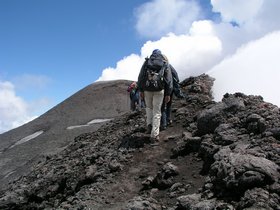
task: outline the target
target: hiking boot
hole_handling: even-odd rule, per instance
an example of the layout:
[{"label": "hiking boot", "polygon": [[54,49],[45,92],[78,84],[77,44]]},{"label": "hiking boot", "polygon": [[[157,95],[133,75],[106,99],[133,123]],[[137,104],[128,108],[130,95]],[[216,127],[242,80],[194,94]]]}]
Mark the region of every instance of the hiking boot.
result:
[{"label": "hiking boot", "polygon": [[160,126],[160,131],[166,130],[168,128],[165,126]]},{"label": "hiking boot", "polygon": [[157,137],[150,137],[150,140],[151,144],[154,144],[159,142],[159,135],[155,136]]},{"label": "hiking boot", "polygon": [[151,134],[152,129],[152,125],[150,123],[147,127],[146,134]]},{"label": "hiking boot", "polygon": [[150,137],[151,143],[155,142],[159,142],[159,135],[155,136],[157,137]]}]

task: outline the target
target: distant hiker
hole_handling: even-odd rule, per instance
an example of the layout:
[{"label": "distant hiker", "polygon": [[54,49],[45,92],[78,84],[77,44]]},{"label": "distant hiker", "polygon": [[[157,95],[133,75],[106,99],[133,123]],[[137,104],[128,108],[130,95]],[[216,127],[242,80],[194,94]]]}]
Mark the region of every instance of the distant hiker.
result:
[{"label": "distant hiker", "polygon": [[145,98],[146,106],[146,114],[147,132],[150,133],[151,141],[159,141],[159,131],[161,116],[161,107],[163,102],[168,103],[170,99],[170,95],[173,87],[172,76],[168,61],[165,56],[164,57],[159,49],[155,49],[149,58],[147,58],[141,68],[138,78],[138,85],[140,92],[140,97]]},{"label": "distant hiker", "polygon": [[173,96],[173,93],[176,97],[181,98],[185,98],[185,95],[182,93],[179,82],[179,78],[177,72],[174,67],[170,64],[169,65],[169,66],[171,70],[173,81],[173,90],[170,95],[170,100],[168,103],[164,103],[164,101],[161,108],[162,115],[161,120],[160,130],[165,130],[167,126],[168,124],[169,126],[172,122],[171,115],[171,108]]},{"label": "distant hiker", "polygon": [[135,81],[133,82],[128,86],[127,91],[129,92],[130,96],[130,107],[132,111],[139,110],[140,110],[140,107],[144,107],[144,102],[145,101],[141,100],[139,90],[136,82]]}]

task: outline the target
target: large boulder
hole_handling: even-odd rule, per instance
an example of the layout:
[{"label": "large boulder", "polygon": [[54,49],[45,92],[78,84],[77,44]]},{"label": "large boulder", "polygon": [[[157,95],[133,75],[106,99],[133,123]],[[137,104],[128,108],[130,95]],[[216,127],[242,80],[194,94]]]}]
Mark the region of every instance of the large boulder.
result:
[{"label": "large boulder", "polygon": [[210,173],[213,178],[214,176],[214,182],[213,180],[215,190],[220,192],[219,193],[232,191],[232,193],[236,193],[237,189],[241,193],[249,189],[256,187],[260,187],[273,184],[279,180],[279,166],[273,162],[263,157],[259,157],[248,154],[236,153],[232,152],[229,148],[224,148],[226,149],[222,149],[214,155],[215,163],[211,166]]}]

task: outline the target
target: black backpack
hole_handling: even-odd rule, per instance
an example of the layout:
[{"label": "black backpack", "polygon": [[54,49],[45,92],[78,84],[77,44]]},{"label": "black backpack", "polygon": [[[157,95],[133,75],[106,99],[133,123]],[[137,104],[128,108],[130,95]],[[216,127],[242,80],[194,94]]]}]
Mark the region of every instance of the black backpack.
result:
[{"label": "black backpack", "polygon": [[144,86],[144,90],[149,91],[159,91],[163,90],[165,85],[164,78],[164,73],[168,66],[168,63],[162,54],[153,54],[149,57],[151,58],[146,58],[145,69],[145,80],[143,84]]}]

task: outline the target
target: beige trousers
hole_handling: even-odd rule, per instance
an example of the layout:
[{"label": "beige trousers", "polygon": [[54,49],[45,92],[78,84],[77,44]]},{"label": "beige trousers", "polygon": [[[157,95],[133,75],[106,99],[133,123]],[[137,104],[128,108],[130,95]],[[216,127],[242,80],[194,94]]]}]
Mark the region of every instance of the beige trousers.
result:
[{"label": "beige trousers", "polygon": [[155,136],[159,135],[160,129],[161,111],[161,107],[163,102],[164,94],[164,90],[160,91],[156,91],[152,92],[150,91],[146,91],[144,92],[146,107],[146,119],[147,125],[151,124],[152,126],[152,127],[151,137],[157,137]]}]

